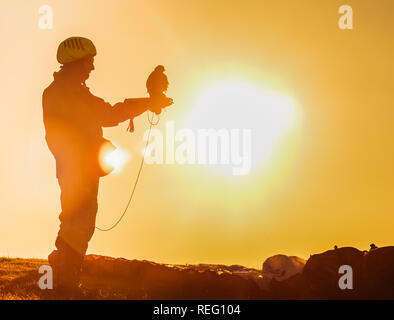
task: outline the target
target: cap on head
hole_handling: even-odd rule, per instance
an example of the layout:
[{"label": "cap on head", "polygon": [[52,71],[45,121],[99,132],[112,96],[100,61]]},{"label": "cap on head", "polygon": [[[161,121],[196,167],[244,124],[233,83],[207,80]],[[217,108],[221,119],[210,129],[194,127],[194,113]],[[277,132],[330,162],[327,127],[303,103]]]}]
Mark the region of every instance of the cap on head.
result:
[{"label": "cap on head", "polygon": [[65,64],[77,61],[86,58],[90,56],[96,56],[97,52],[96,48],[91,40],[81,37],[72,37],[65,40],[59,45],[57,53],[57,61],[61,64]]}]

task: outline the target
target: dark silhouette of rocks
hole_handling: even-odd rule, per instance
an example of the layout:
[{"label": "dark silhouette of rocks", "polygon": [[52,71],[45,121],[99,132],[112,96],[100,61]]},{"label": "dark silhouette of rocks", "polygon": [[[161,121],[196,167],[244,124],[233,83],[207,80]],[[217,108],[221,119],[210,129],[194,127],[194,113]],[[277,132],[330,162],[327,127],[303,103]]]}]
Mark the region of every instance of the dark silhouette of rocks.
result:
[{"label": "dark silhouette of rocks", "polygon": [[[394,246],[388,246],[362,252],[355,248],[349,247],[345,247],[327,251],[323,253],[312,255],[305,265],[302,275],[297,275],[282,282],[276,284],[273,289],[273,293],[277,299],[394,299]],[[339,279],[342,275],[338,272],[341,265],[348,265],[352,267],[353,273],[353,290],[341,290],[338,283]]]},{"label": "dark silhouette of rocks", "polygon": [[[355,248],[349,247],[333,249],[320,254],[312,255],[307,262],[304,268],[303,273],[311,294],[319,298],[326,299],[338,299],[357,298],[359,295],[360,287],[362,284],[361,278],[362,269],[363,253]],[[339,272],[339,268],[344,265],[350,265],[353,270],[353,282],[354,290],[340,290],[338,283],[340,276]]]},{"label": "dark silhouette of rocks", "polygon": [[[168,265],[145,261],[118,259],[93,255],[87,256],[84,262],[83,271],[83,283],[88,286],[92,284],[101,290],[101,296],[105,298],[105,291],[112,292],[107,298],[136,299],[316,299],[394,299],[394,247],[377,247],[369,251],[363,251],[350,247],[337,248],[318,254],[314,254],[305,262],[302,258],[279,255],[268,258],[264,263],[262,271],[238,265],[227,266],[223,265],[202,264],[196,265]],[[338,283],[341,276],[339,269],[343,265],[351,266],[353,275],[353,289],[342,290]]]},{"label": "dark silhouette of rocks", "polygon": [[209,268],[206,264],[200,269],[196,266],[182,266],[164,265],[146,261],[130,261],[123,259],[116,259],[100,256],[90,255],[85,258],[83,269],[83,282],[89,284],[89,278],[95,283],[97,283],[97,277],[101,280],[100,284],[102,288],[108,287],[113,291],[115,283],[120,295],[129,299],[245,299],[260,299],[261,291],[258,286],[253,280],[244,278],[233,274],[229,271],[223,270],[223,266],[217,267],[211,264]]},{"label": "dark silhouette of rocks", "polygon": [[363,297],[367,298],[382,299],[394,299],[394,246],[388,246],[374,249],[368,252],[364,257],[363,270],[363,274],[364,288]]}]

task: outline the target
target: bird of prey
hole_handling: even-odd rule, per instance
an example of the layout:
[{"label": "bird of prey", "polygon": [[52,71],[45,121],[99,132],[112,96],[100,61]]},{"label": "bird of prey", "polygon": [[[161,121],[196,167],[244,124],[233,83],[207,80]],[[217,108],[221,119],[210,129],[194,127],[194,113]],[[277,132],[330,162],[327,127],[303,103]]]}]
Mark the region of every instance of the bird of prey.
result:
[{"label": "bird of prey", "polygon": [[165,97],[165,93],[167,90],[169,86],[169,82],[167,77],[164,72],[165,72],[165,70],[164,66],[160,65],[158,65],[155,69],[149,76],[146,83],[147,90],[150,96],[150,97],[154,98],[158,97],[163,96]]},{"label": "bird of prey", "polygon": [[[165,92],[166,92],[169,86],[169,82],[167,77],[165,74],[165,67],[159,64],[149,76],[146,82],[146,86],[150,97],[155,99],[156,98],[166,98]],[[134,132],[134,126],[132,118],[129,123],[128,131]],[[161,112],[161,109],[153,110],[158,116]]]}]

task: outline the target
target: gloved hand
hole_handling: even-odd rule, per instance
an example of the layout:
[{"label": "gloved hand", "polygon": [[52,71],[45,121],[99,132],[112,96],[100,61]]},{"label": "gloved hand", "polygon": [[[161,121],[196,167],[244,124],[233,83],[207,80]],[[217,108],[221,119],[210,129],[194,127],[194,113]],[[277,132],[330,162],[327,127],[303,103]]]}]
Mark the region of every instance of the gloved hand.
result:
[{"label": "gloved hand", "polygon": [[171,98],[166,97],[163,93],[162,95],[153,97],[150,97],[149,107],[148,109],[158,115],[161,113],[162,109],[167,107],[173,104],[173,99]]}]

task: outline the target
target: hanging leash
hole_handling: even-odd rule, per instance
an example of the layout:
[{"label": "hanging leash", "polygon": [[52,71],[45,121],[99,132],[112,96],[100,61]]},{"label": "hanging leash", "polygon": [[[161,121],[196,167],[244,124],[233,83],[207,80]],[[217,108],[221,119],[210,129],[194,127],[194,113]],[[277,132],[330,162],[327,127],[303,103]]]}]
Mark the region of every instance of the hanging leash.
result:
[{"label": "hanging leash", "polygon": [[158,119],[154,124],[153,120],[154,118],[154,114],[153,112],[152,119],[149,117],[149,113],[147,113],[148,119],[150,126],[147,140],[143,155],[141,162],[136,179],[134,184],[127,204],[122,214],[118,220],[110,227],[105,229],[104,228],[94,227],[98,230],[103,232],[107,232],[113,230],[122,220],[126,214],[128,210],[134,195],[142,170],[143,167],[145,162],[145,158],[148,148],[152,127],[157,125],[159,123],[160,119],[160,115],[158,115]]}]

